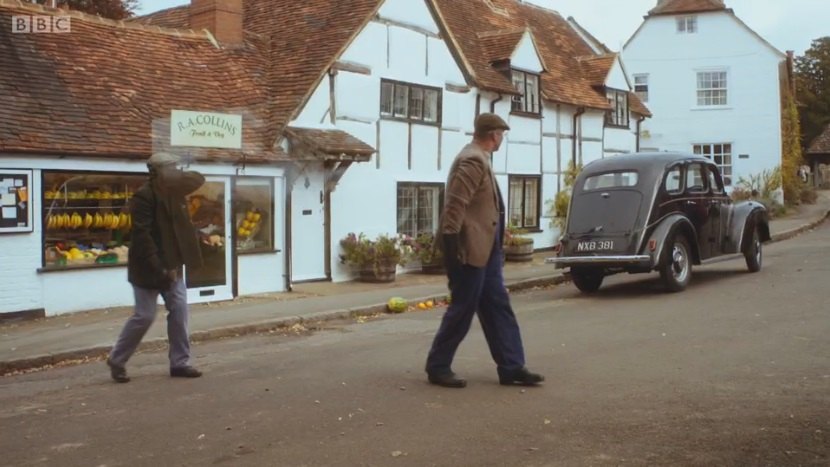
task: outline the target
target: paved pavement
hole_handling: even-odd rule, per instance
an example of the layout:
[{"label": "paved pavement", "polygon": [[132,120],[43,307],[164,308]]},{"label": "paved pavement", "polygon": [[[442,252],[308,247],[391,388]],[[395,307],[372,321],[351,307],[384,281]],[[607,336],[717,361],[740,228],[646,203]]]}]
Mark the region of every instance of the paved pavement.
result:
[{"label": "paved pavement", "polygon": [[[386,301],[393,296],[403,297],[411,302],[431,300],[439,301],[447,296],[445,276],[407,273],[398,275],[395,282],[390,284],[372,284],[357,282],[332,283],[322,282],[296,285],[293,292],[239,298],[233,301],[192,306],[190,327],[193,341],[202,341],[230,337],[334,319],[384,313]],[[105,356],[130,313],[130,307],[76,313],[30,321],[0,324],[0,375],[45,366],[99,358]],[[568,279],[560,271],[543,262],[550,252],[537,252],[530,263],[506,263],[504,274],[508,288],[512,291],[561,283]],[[773,220],[770,225],[774,241],[786,240],[823,222],[830,214],[830,192],[821,191],[817,204],[801,206],[782,218]],[[166,348],[166,327],[159,317],[143,341],[140,351]]]}]

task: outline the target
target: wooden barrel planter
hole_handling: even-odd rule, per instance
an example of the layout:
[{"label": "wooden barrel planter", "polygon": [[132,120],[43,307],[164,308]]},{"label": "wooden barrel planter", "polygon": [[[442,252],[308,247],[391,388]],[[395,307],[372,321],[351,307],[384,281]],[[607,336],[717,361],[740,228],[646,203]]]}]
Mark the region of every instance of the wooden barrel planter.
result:
[{"label": "wooden barrel planter", "polygon": [[359,280],[363,282],[378,283],[389,283],[395,281],[397,264],[393,263],[389,264],[379,264],[375,267],[371,264],[360,269],[359,274]]},{"label": "wooden barrel planter", "polygon": [[527,262],[532,261],[532,257],[534,250],[534,246],[533,241],[516,244],[510,244],[504,246],[505,259],[508,261],[521,262]]}]

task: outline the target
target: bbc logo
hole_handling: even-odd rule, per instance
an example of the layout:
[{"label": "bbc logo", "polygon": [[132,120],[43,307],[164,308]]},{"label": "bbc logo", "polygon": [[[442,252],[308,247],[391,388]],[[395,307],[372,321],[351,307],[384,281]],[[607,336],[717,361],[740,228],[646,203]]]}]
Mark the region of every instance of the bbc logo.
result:
[{"label": "bbc logo", "polygon": [[71,32],[71,22],[69,16],[32,15],[17,15],[12,17],[12,33],[67,33]]}]

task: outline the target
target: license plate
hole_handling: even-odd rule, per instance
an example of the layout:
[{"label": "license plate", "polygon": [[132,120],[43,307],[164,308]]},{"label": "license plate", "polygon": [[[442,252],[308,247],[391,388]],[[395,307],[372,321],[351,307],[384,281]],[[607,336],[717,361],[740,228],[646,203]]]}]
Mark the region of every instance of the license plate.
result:
[{"label": "license plate", "polygon": [[578,242],[576,252],[586,252],[601,251],[612,250],[614,247],[614,242],[610,240],[605,241],[582,241]]}]

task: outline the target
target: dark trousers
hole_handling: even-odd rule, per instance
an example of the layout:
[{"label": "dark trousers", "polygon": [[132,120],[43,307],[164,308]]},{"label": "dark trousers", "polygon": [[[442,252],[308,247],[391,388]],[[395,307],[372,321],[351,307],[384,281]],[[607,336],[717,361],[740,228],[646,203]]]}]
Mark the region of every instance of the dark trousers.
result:
[{"label": "dark trousers", "polygon": [[477,313],[483,331],[492,357],[496,363],[499,374],[507,374],[525,366],[525,359],[519,327],[510,303],[509,296],[504,284],[501,242],[496,240],[488,262],[484,269],[465,265],[447,271],[450,284],[451,302],[443,318],[428,355],[426,369],[428,374],[440,374],[450,372],[453,359],[458,347],[470,329],[473,315]]}]

